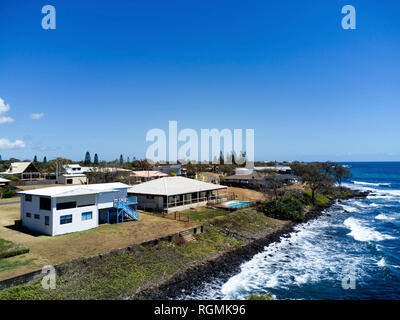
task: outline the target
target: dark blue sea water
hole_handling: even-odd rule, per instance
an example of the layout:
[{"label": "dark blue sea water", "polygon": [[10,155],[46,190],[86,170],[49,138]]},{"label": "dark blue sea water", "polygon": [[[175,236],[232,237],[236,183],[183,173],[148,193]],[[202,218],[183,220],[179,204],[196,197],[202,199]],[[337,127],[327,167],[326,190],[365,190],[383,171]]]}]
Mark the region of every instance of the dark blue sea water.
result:
[{"label": "dark blue sea water", "polygon": [[372,191],[366,199],[349,200],[333,205],[324,215],[317,219],[296,227],[296,232],[279,242],[271,244],[249,261],[242,264],[239,273],[232,275],[229,279],[217,278],[200,286],[193,294],[181,296],[185,299],[243,299],[248,295],[270,292],[278,299],[400,299],[400,162],[346,163],[354,175],[345,185],[351,188]]}]

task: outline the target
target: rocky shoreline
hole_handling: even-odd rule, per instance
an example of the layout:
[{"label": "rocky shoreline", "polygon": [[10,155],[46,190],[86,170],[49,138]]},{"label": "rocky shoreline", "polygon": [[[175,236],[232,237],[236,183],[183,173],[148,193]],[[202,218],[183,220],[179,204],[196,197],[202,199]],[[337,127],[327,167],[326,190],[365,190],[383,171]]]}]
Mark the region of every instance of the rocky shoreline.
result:
[{"label": "rocky shoreline", "polygon": [[[162,283],[142,290],[128,299],[157,300],[173,299],[183,294],[189,294],[200,285],[218,277],[228,280],[231,276],[240,271],[240,265],[244,262],[249,260],[258,253],[263,251],[265,247],[272,243],[281,241],[281,237],[288,237],[290,233],[294,232],[294,227],[319,217],[337,201],[342,201],[339,199],[333,199],[325,206],[307,213],[304,220],[300,222],[292,222],[277,231],[271,233],[257,239],[253,239],[249,241],[243,246],[237,249],[219,254],[210,259],[194,265],[174,275]],[[365,198],[369,193],[367,192],[353,191],[350,198]]]}]

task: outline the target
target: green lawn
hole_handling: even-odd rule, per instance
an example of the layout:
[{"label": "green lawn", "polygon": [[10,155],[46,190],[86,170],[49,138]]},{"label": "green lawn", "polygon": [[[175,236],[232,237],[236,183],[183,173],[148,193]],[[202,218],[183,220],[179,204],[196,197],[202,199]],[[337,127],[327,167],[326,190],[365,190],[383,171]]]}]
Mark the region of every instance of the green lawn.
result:
[{"label": "green lawn", "polygon": [[[182,220],[188,220],[188,217],[190,221],[203,222],[219,216],[223,216],[229,213],[227,212],[229,211],[222,209],[218,208],[212,209],[214,208],[198,207],[196,208],[191,210],[187,210],[179,212],[176,213],[176,215],[179,215],[181,221]],[[172,217],[176,216],[174,212],[167,215],[172,218]]]}]

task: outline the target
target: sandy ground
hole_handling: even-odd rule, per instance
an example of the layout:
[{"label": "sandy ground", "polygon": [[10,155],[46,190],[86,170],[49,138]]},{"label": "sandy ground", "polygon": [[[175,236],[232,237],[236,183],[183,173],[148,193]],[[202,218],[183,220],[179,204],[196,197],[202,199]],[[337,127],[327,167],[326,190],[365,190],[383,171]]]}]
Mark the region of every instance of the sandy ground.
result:
[{"label": "sandy ground", "polygon": [[0,238],[6,239],[26,246],[30,249],[30,253],[15,257],[7,258],[7,261],[11,262],[18,261],[26,264],[13,269],[0,272],[0,280],[38,269],[49,264],[56,264],[80,257],[86,257],[97,254],[139,243],[178,232],[191,226],[186,223],[168,219],[140,212],[140,221],[133,221],[122,224],[105,224],[90,230],[52,237],[43,235],[39,236],[34,236],[20,231],[14,230],[7,226],[14,226],[14,220],[19,219],[19,204],[9,205],[0,206]]},{"label": "sandy ground", "polygon": [[265,200],[265,197],[263,193],[253,190],[243,188],[233,187],[228,187],[228,190],[229,194],[233,192],[235,195],[237,200],[246,201],[254,201]]},{"label": "sandy ground", "polygon": [[[253,190],[242,188],[232,187],[228,187],[228,192],[231,193],[235,193],[236,197],[236,199],[243,201],[259,201],[270,200],[274,198],[273,190],[270,190],[268,194],[264,194],[261,192]],[[298,190],[302,190],[306,187],[303,185],[298,183],[284,188],[284,190],[291,190],[295,189]]]}]

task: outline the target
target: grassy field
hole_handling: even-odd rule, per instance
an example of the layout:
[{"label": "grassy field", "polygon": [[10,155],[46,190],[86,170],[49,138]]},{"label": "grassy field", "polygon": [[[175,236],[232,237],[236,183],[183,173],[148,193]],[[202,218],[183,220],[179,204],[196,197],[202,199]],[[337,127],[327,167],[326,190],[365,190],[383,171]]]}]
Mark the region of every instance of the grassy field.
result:
[{"label": "grassy field", "polygon": [[193,223],[186,223],[167,219],[157,216],[139,212],[140,217],[140,221],[133,221],[122,224],[105,224],[90,230],[52,237],[44,235],[36,236],[13,229],[14,221],[19,219],[19,204],[0,206],[0,238],[17,243],[29,248],[30,252],[17,257],[13,257],[7,258],[7,263],[3,262],[0,265],[0,280],[11,277],[42,268],[42,265],[57,264],[80,257],[86,257],[150,240],[160,237],[179,232],[193,225]]},{"label": "grassy field", "polygon": [[243,245],[244,241],[226,234],[226,230],[245,237],[253,237],[257,235],[266,235],[279,229],[288,223],[267,217],[261,213],[249,208],[217,217],[212,220],[212,226],[207,227],[205,233],[196,235],[196,240],[184,244],[177,242],[168,243],[164,242],[152,247],[145,247],[137,246],[134,252],[126,253],[120,253],[106,256],[102,258],[101,262],[93,260],[70,267],[65,273],[57,277],[57,285],[55,290],[44,290],[39,283],[32,285],[15,287],[0,292],[0,299],[122,299],[132,297],[137,293],[139,289],[163,282],[177,272],[184,270],[195,263],[211,257],[217,254],[237,248]]}]

